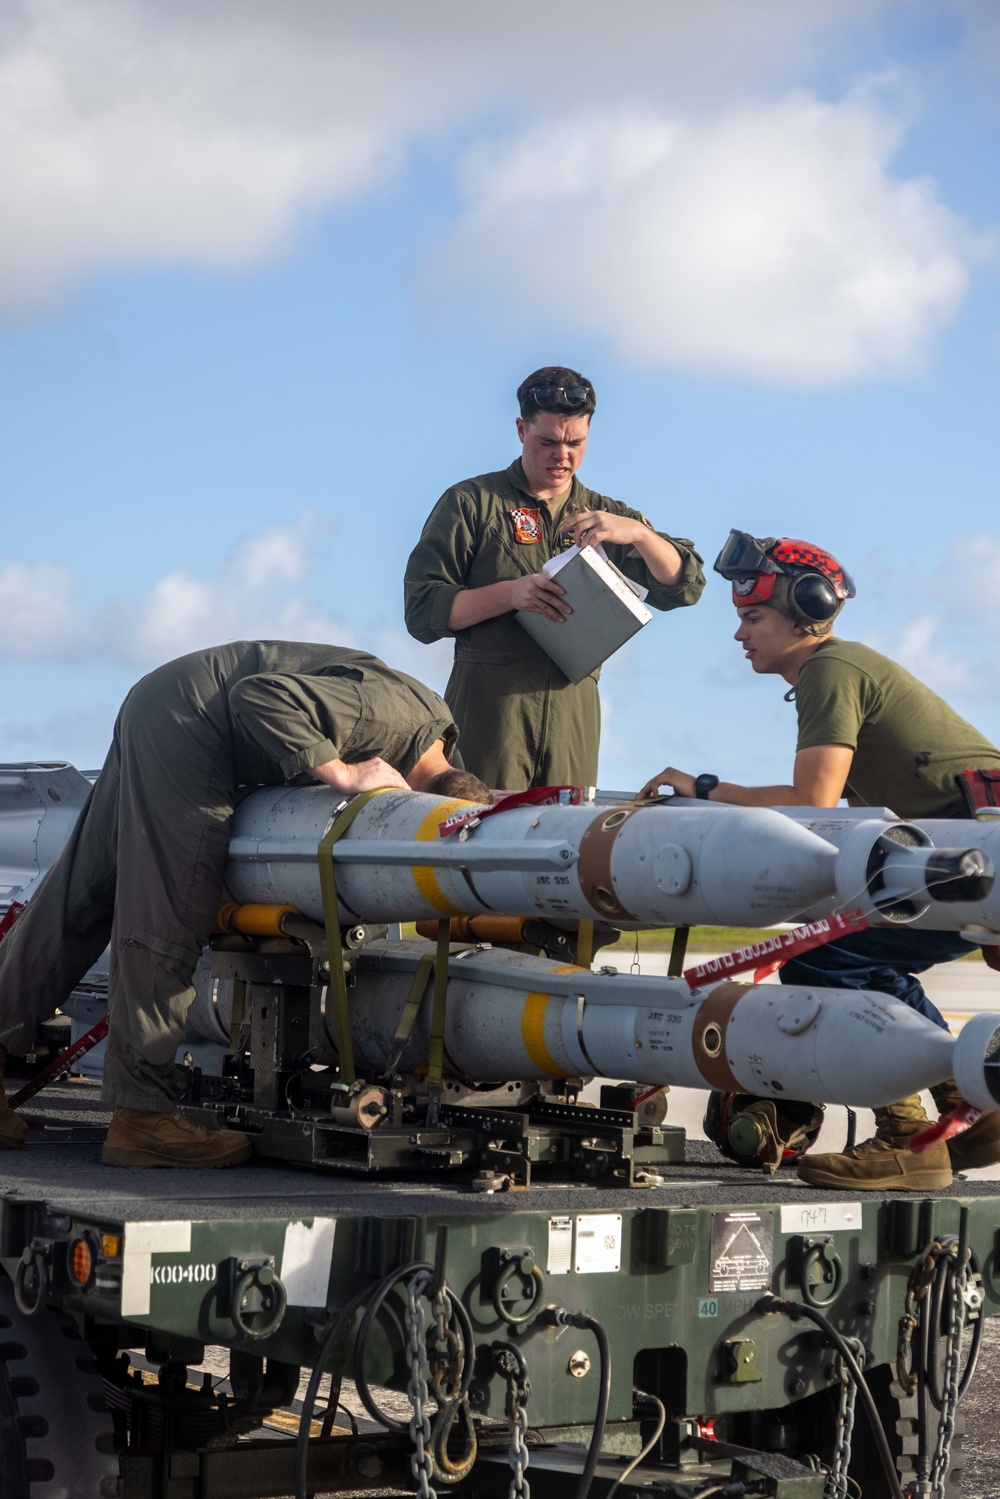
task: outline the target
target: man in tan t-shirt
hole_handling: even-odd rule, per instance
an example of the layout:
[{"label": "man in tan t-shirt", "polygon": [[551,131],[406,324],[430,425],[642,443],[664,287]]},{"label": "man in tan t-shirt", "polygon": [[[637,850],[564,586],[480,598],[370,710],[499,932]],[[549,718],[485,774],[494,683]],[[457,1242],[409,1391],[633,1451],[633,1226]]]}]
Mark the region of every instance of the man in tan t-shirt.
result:
[{"label": "man in tan t-shirt", "polygon": [[[843,795],[854,805],[888,806],[901,817],[958,817],[966,811],[955,777],[966,769],[1000,767],[1000,750],[903,667],[860,643],[836,639],[833,622],[855,590],[849,574],[830,554],[810,544],[788,539],[756,539],[734,530],[714,567],[731,582],[740,621],[736,636],[756,673],[781,676],[793,690],[798,718],[798,739],[791,784],[749,787],[668,767],[646,784],[641,795],[653,795],[665,784],[676,793],[745,806],[836,806]],[[953,1169],[979,1168],[1000,1160],[1000,1111],[986,1113],[968,1130],[917,1155],[907,1148],[908,1139],[930,1124],[917,1095],[876,1111],[877,1136],[841,1154],[807,1155],[799,1161],[799,1174],[805,1181],[830,1188],[933,1190],[949,1185]],[[782,983],[885,991],[939,1024],[947,1025],[915,976],[935,964],[969,954],[969,943],[956,932],[872,929],[827,944],[785,964],[780,973]],[[953,1081],[931,1090],[943,1113],[961,1102]]]}]

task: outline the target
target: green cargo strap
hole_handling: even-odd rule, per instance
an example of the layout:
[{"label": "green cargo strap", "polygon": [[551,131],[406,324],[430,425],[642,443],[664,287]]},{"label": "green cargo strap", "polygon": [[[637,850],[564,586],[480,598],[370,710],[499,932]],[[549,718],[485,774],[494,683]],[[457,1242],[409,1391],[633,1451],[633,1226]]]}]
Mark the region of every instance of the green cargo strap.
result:
[{"label": "green cargo strap", "polygon": [[576,965],[585,968],[590,968],[593,960],[594,934],[594,921],[590,919],[582,919],[578,925],[575,958]]},{"label": "green cargo strap", "polygon": [[407,1043],[420,1010],[430,974],[435,964],[436,952],[428,952],[421,956],[416,967],[408,996],[392,1041],[385,1069],[385,1076],[388,1080],[395,1071]]},{"label": "green cargo strap", "polygon": [[233,983],[233,992],[230,1027],[230,1046],[233,1053],[238,1053],[240,1049],[239,1042],[246,1012],[246,998],[247,984],[245,980],[235,979]]},{"label": "green cargo strap", "polygon": [[435,974],[431,1020],[427,1078],[429,1087],[435,1090],[441,1089],[443,1077],[445,1035],[451,924],[449,918],[439,920],[435,964]]},{"label": "green cargo strap", "polygon": [[685,958],[690,928],[685,925],[674,929],[671,951],[668,966],[668,977],[681,977]]},{"label": "green cargo strap", "polygon": [[318,849],[318,860],[330,979],[329,992],[332,1003],[334,1037],[339,1057],[341,1081],[349,1085],[357,1081],[349,1019],[347,987],[343,955],[333,852],[334,845],[373,797],[390,788],[380,788],[355,796],[338,816],[334,818],[321,839]]}]

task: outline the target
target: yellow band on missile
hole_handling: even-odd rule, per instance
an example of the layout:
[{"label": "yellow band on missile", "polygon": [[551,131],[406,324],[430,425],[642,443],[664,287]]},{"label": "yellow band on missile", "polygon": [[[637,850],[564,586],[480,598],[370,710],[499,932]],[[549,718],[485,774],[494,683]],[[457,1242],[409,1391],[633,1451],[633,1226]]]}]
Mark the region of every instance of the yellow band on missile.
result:
[{"label": "yellow band on missile", "polygon": [[[411,866],[411,873],[418,892],[432,907],[443,915],[452,916],[463,914],[461,908],[450,902],[441,889],[434,869],[428,866]],[[415,834],[416,841],[433,841],[437,839],[440,825],[455,812],[461,808],[474,804],[462,799],[443,802],[434,807],[421,823]]]},{"label": "yellow band on missile", "polygon": [[530,992],[526,997],[521,1024],[522,1041],[530,1058],[543,1076],[555,1078],[565,1077],[570,1075],[557,1064],[549,1051],[545,1040],[544,1029],[545,1015],[550,996],[540,992]]}]

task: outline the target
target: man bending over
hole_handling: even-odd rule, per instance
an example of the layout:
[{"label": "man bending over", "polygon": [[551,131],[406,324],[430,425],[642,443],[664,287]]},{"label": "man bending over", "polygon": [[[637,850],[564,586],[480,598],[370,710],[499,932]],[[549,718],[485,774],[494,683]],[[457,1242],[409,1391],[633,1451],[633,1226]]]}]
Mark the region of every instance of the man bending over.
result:
[{"label": "man bending over", "polygon": [[[192,977],[222,899],[230,823],[239,786],[322,782],[347,795],[389,786],[488,801],[483,784],[452,765],[458,732],[445,701],[419,682],[363,652],[325,645],[267,641],[232,643],[194,653],[156,669],[133,687],[120,710],[107,760],[65,848],[0,946],[0,1069],[8,1051],[30,1050],[37,1027],[62,1004],[110,942],[109,1025],[103,1097],[115,1107],[102,1159],[110,1165],[210,1167],[234,1164],[250,1155],[248,1138],[234,1130],[209,1131],[176,1114],[182,1084],[174,1060],[193,996]],[[23,1146],[28,1127],[7,1105],[0,1086],[0,1148]]]}]

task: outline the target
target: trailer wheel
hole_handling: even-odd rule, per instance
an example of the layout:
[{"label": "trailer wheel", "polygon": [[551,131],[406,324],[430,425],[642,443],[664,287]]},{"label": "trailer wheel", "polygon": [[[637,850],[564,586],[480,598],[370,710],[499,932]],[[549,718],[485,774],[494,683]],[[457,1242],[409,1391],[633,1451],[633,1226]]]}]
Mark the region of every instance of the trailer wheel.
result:
[{"label": "trailer wheel", "polygon": [[0,1494],[5,1499],[107,1499],[117,1493],[120,1468],[114,1445],[113,1427],[93,1358],[72,1317],[51,1309],[27,1319],[15,1307],[11,1282],[0,1280]]}]

